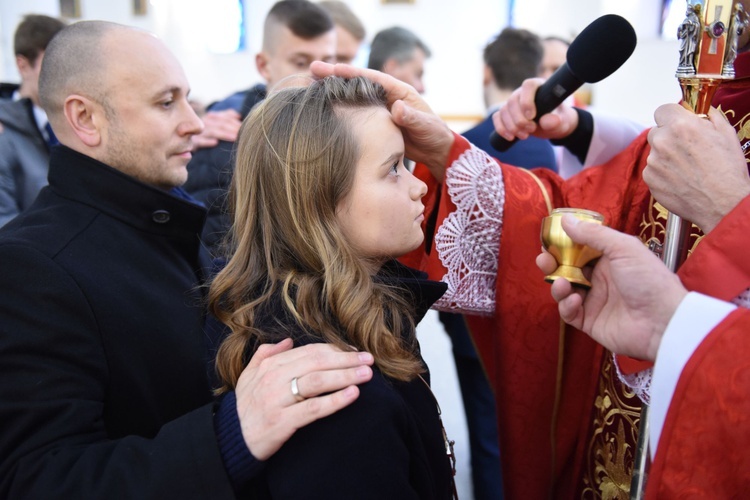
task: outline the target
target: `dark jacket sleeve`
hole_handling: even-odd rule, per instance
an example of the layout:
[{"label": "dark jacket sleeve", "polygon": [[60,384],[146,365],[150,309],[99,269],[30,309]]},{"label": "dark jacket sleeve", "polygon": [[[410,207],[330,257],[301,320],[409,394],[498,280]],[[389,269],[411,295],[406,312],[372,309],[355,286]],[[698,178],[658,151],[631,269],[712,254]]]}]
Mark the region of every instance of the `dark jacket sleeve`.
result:
[{"label": "dark jacket sleeve", "polygon": [[[75,281],[50,258],[35,251],[7,244],[0,246],[0,287],[4,294],[0,307],[0,489],[0,498],[234,498],[233,493],[222,464],[214,429],[212,404],[205,405],[166,423],[152,436],[131,435],[116,439],[110,438],[105,417],[108,388],[108,367],[95,316]],[[144,362],[133,358],[132,363]]]},{"label": "dark jacket sleeve", "polygon": [[228,213],[228,191],[231,183],[234,167],[234,143],[221,141],[216,146],[195,151],[192,159],[188,165],[188,179],[183,187],[191,195],[203,203],[208,210],[208,216],[204,227],[202,241],[217,254],[221,240],[228,230],[231,222]]},{"label": "dark jacket sleeve", "polygon": [[20,213],[20,208],[18,200],[20,196],[18,182],[18,177],[20,173],[20,168],[17,161],[17,154],[15,150],[16,145],[14,144],[9,132],[4,133],[0,132],[0,225],[1,227]]},{"label": "dark jacket sleeve", "polygon": [[411,499],[420,497],[413,486],[410,461],[416,459],[409,453],[409,439],[415,439],[416,429],[410,428],[403,400],[392,390],[379,371],[375,370],[373,379],[360,387],[361,393],[356,402],[331,416],[315,422],[298,431],[266,464],[265,475],[270,496],[275,499],[323,499],[340,498],[375,499]]}]

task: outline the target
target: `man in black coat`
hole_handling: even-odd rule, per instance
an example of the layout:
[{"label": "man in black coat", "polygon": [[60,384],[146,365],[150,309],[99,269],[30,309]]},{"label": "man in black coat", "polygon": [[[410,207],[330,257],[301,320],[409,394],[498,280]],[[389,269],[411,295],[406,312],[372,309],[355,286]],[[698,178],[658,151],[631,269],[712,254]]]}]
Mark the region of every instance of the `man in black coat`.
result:
[{"label": "man in black coat", "polygon": [[[209,366],[215,344],[203,331],[204,309],[199,238],[206,212],[178,188],[186,179],[192,139],[203,127],[187,101],[189,87],[180,65],[162,42],[145,31],[100,21],[76,23],[62,30],[47,48],[40,79],[40,97],[62,145],[52,151],[48,185],[30,208],[0,231],[0,423],[0,498],[231,498],[295,430],[352,402],[359,393],[354,385],[371,377],[369,354],[290,350],[290,341],[275,345],[253,359],[234,390],[217,402],[212,397]],[[334,390],[324,397],[303,399]]]}]

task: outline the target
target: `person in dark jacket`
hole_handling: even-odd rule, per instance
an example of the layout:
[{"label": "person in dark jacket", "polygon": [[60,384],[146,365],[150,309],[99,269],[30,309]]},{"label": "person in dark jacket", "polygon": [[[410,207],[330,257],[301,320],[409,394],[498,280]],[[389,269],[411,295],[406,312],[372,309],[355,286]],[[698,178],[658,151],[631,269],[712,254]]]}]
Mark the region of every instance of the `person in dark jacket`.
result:
[{"label": "person in dark jacket", "polygon": [[14,48],[17,69],[21,78],[21,85],[4,87],[11,91],[0,102],[0,227],[29,207],[42,187],[47,184],[47,173],[50,147],[57,142],[39,100],[38,81],[46,47],[54,36],[65,27],[64,21],[48,16],[31,14],[26,16],[17,27],[14,36]]},{"label": "person in dark jacket", "polygon": [[517,141],[505,152],[496,151],[490,144],[490,135],[494,130],[492,114],[503,106],[514,90],[520,86],[526,79],[536,77],[541,69],[544,52],[544,47],[540,38],[528,30],[512,28],[505,28],[485,48],[483,54],[484,65],[483,88],[484,98],[488,111],[485,119],[474,127],[461,134],[470,142],[502,162],[526,168],[544,167],[554,171],[558,170],[552,145],[549,140],[540,139]]},{"label": "person in dark jacket", "polygon": [[233,256],[211,284],[209,299],[214,315],[232,330],[217,353],[217,366],[226,391],[233,390],[246,361],[259,346],[291,335],[296,344],[326,343],[371,352],[376,357],[373,380],[361,386],[360,398],[346,409],[301,429],[272,457],[246,494],[259,498],[447,499],[452,497],[451,448],[441,424],[439,406],[429,387],[429,372],[421,356],[414,326],[429,307],[445,292],[447,284],[426,280],[426,275],[397,263],[394,258],[417,248],[423,240],[422,224],[426,186],[404,167],[404,138],[389,116],[383,88],[362,77],[349,80],[331,77],[300,87],[281,90],[268,97],[245,121],[238,140],[237,161],[230,197],[234,219],[229,239]]},{"label": "person in dark jacket", "polygon": [[[0,230],[0,367],[0,498],[231,498],[295,430],[354,401],[359,393],[354,384],[371,378],[370,354],[301,348],[290,351],[291,340],[267,347],[252,360],[234,391],[217,401],[212,394],[213,354],[218,340],[205,335],[200,235],[206,211],[178,188],[186,180],[192,138],[203,126],[188,103],[188,85],[181,67],[163,43],[148,32],[111,23],[92,21],[73,24],[61,31],[49,45],[40,76],[40,97],[62,144],[51,153],[48,184],[31,207]],[[297,402],[289,384],[294,376],[296,393],[313,399]],[[293,373],[288,367],[290,358],[295,360]]]},{"label": "person in dark jacket", "polygon": [[[310,75],[309,66],[314,61],[336,62],[336,35],[335,26],[329,15],[319,6],[306,0],[282,0],[274,4],[267,16],[264,24],[262,48],[255,58],[257,70],[265,80],[265,84],[258,84],[245,91],[235,93],[224,100],[209,106],[208,112],[216,112],[229,109],[237,111],[242,121],[253,108],[266,97],[267,91],[287,77],[297,74]],[[190,174],[188,182],[184,186],[189,193],[207,206],[209,211],[203,238],[204,242],[215,252],[219,251],[221,241],[229,226],[229,219],[226,213],[226,196],[234,168],[233,153],[234,142],[222,140],[214,147],[197,150],[188,167]]]}]

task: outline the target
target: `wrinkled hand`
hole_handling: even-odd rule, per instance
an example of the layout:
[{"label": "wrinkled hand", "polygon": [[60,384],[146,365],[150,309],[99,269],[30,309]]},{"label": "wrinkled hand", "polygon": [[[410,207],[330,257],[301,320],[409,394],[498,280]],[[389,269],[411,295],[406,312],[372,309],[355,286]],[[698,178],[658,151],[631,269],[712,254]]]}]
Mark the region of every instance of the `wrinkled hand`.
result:
[{"label": "wrinkled hand", "polygon": [[201,133],[192,137],[194,149],[208,148],[216,146],[219,141],[223,141],[234,142],[238,135],[241,124],[241,116],[237,111],[230,109],[219,111],[210,111],[201,117],[205,127]]},{"label": "wrinkled hand", "polygon": [[499,111],[493,114],[492,118],[497,134],[510,141],[516,138],[523,140],[532,135],[545,139],[558,139],[566,137],[572,133],[578,125],[578,115],[572,107],[563,103],[550,113],[543,115],[537,124],[534,120],[537,112],[534,101],[537,90],[545,81],[539,78],[526,79],[521,86],[513,92],[508,100]]},{"label": "wrinkled hand", "polygon": [[747,165],[734,129],[718,110],[711,108],[708,119],[702,118],[677,104],[667,104],[658,108],[654,115],[657,126],[650,130],[648,138],[651,147],[643,177],[655,198],[667,209],[696,224],[706,233],[710,232],[726,214],[750,193],[750,178]]},{"label": "wrinkled hand", "polygon": [[[328,344],[312,344],[292,349],[292,341],[287,339],[277,344],[265,344],[259,348],[241,375],[235,389],[239,419],[244,439],[253,456],[260,460],[266,460],[272,455],[300,428],[316,420],[332,414],[355,401],[360,394],[357,385],[369,381],[372,376],[373,357],[369,353],[359,352],[343,352]],[[307,399],[298,403],[291,391],[291,380],[297,376],[299,393]]]},{"label": "wrinkled hand", "polygon": [[381,72],[369,69],[357,68],[342,64],[334,65],[318,61],[311,64],[311,71],[316,77],[321,78],[332,75],[348,78],[362,76],[382,85],[386,91],[388,103],[394,121],[403,131],[407,158],[423,163],[428,167],[437,180],[442,181],[447,160],[454,138],[453,134],[445,123],[431,109],[415,89],[409,85]]},{"label": "wrinkled hand", "polygon": [[[601,225],[580,221],[573,216],[565,215],[562,224],[564,229],[574,241],[588,245],[603,252],[593,269],[591,277],[592,287],[588,292],[572,286],[567,280],[557,279],[551,287],[552,297],[557,301],[561,317],[566,322],[588,334],[595,340],[613,352],[648,360],[654,360],[663,334],[672,316],[687,292],[675,274],[671,272],[637,239]],[[552,256],[544,251],[537,259],[537,264],[546,275],[552,272],[557,266]]]}]

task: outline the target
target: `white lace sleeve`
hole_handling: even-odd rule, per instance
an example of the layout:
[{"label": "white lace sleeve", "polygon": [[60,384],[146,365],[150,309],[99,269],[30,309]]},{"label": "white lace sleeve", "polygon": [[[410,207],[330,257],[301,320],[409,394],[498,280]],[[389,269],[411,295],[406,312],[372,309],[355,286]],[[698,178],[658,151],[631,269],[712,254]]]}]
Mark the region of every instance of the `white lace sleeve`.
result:
[{"label": "white lace sleeve", "polygon": [[481,150],[472,145],[447,169],[445,181],[448,193],[457,209],[446,218],[435,235],[436,248],[440,259],[448,272],[441,279],[449,285],[447,292],[434,306],[438,310],[487,315],[495,312],[495,290],[505,194],[502,171],[497,162]]}]

